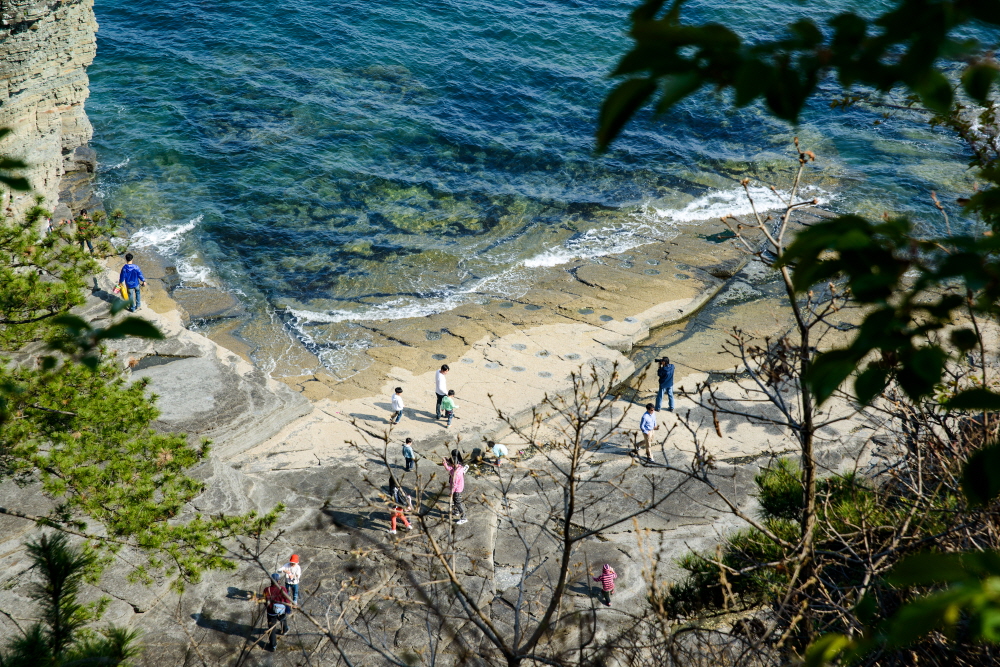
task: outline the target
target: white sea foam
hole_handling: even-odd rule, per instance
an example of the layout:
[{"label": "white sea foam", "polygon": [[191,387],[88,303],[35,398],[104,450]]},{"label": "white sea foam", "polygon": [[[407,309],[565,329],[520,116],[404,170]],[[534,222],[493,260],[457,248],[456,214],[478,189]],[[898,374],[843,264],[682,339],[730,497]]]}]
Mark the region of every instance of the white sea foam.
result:
[{"label": "white sea foam", "polygon": [[423,317],[447,311],[462,305],[468,300],[471,290],[448,294],[438,298],[414,299],[397,299],[380,304],[372,305],[356,310],[335,309],[322,312],[304,309],[289,308],[287,312],[302,322],[321,323],[334,323],[379,320],[394,320],[415,317]]},{"label": "white sea foam", "polygon": [[203,220],[203,216],[199,216],[185,223],[155,227],[148,227],[140,230],[131,236],[132,245],[136,247],[152,247],[160,251],[177,251],[184,235],[192,230]]},{"label": "white sea foam", "polygon": [[[360,305],[356,308],[338,308],[324,311],[290,308],[287,312],[295,318],[291,325],[302,335],[301,325],[307,323],[335,323],[401,319],[427,316],[448,311],[484,295],[505,298],[515,298],[531,286],[531,269],[561,265],[575,260],[594,258],[620,253],[674,236],[677,223],[718,218],[726,214],[745,215],[753,212],[742,188],[713,192],[694,200],[680,209],[666,209],[648,205],[634,215],[631,220],[616,226],[589,230],[570,239],[557,247],[546,250],[512,267],[459,288],[422,297],[402,297],[379,304]],[[787,202],[787,193],[775,192],[763,187],[751,187],[750,191],[759,213],[783,208]],[[828,198],[819,188],[802,191],[801,199],[816,198],[823,204]]]},{"label": "white sea foam", "polygon": [[122,168],[126,166],[130,163],[131,158],[130,156],[119,162],[112,165],[99,165],[99,171],[104,172],[116,170]]},{"label": "white sea foam", "polygon": [[[752,214],[753,208],[747,198],[746,193],[741,187],[726,191],[717,191],[709,193],[692,201],[682,209],[662,209],[651,207],[656,216],[662,219],[677,222],[688,222],[720,218],[728,214],[736,216]],[[758,212],[770,211],[783,208],[787,205],[789,193],[760,186],[750,186],[749,191]],[[826,193],[817,188],[805,188],[799,193],[800,201],[813,197],[824,203]]]},{"label": "white sea foam", "polygon": [[181,252],[181,245],[186,234],[194,229],[204,219],[202,214],[184,223],[171,224],[154,227],[145,227],[131,236],[131,246],[138,248],[152,248],[162,254],[170,257],[176,261],[177,269],[181,279],[188,283],[195,283],[212,284],[211,269],[202,262],[199,255],[184,256]]},{"label": "white sea foam", "polygon": [[[633,222],[618,226],[591,230],[568,240],[558,247],[549,249],[524,261],[523,266],[530,268],[558,266],[575,260],[594,258],[628,251],[637,247],[673,236],[676,223],[720,218],[725,215],[750,215],[753,210],[742,188],[725,191],[715,191],[698,198],[679,209],[659,208],[651,204],[635,215]],[[761,186],[750,187],[750,192],[759,213],[783,208],[787,205],[788,193],[780,191],[776,192]],[[816,188],[805,189],[801,194],[803,199],[814,197],[822,204],[827,200],[826,193]]]},{"label": "white sea foam", "polygon": [[524,261],[523,265],[528,268],[549,267],[560,265],[574,260],[593,258],[627,251],[639,246],[659,240],[670,230],[637,219],[636,224],[590,230],[565,242],[562,246],[547,250]]}]

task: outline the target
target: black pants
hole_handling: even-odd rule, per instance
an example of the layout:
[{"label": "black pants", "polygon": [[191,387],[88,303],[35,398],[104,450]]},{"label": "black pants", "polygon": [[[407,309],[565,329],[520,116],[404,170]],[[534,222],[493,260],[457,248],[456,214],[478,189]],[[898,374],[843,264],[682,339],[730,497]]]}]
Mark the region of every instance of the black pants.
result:
[{"label": "black pants", "polygon": [[608,606],[612,605],[611,604],[611,595],[612,591],[607,591],[602,589],[598,589],[598,598]]},{"label": "black pants", "polygon": [[[275,615],[267,612],[267,625],[269,637],[269,646],[270,650],[275,651],[277,644],[277,637],[280,629],[281,634],[286,634],[288,631],[287,618],[287,614]],[[280,627],[273,627],[280,622]]]},{"label": "black pants", "polygon": [[436,418],[440,418],[441,412],[441,405],[444,395],[436,394],[436,409],[435,407]]},{"label": "black pants", "polygon": [[453,516],[457,516],[464,519],[466,514],[462,501],[462,492],[455,492],[452,497],[453,501],[452,512]]},{"label": "black pants", "polygon": [[414,465],[414,459],[410,458],[405,458],[405,471],[408,471],[407,472],[412,470]]}]

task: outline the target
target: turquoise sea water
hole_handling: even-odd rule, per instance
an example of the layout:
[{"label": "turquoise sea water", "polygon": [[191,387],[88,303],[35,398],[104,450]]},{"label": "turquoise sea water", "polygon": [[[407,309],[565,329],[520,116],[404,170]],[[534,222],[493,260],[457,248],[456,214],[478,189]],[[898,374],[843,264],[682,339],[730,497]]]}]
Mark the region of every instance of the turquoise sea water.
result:
[{"label": "turquoise sea water", "polygon": [[[186,285],[211,284],[237,293],[251,312],[275,325],[241,332],[256,349],[256,360],[279,375],[310,370],[280,358],[288,340],[304,341],[333,373],[349,374],[351,354],[366,342],[358,322],[436,312],[473,298],[516,296],[538,267],[623,249],[669,235],[677,221],[708,218],[743,208],[737,184],[746,175],[762,186],[787,184],[793,134],[821,156],[810,190],[838,210],[911,212],[935,224],[928,193],[935,189],[946,202],[968,193],[971,183],[962,146],[946,132],[931,130],[918,117],[894,116],[874,125],[878,114],[869,109],[830,110],[828,96],[817,98],[798,129],[770,119],[753,107],[733,113],[709,93],[662,118],[641,117],[605,157],[592,154],[594,119],[616,59],[628,48],[626,17],[634,3],[620,0],[435,0],[403,4],[381,0],[305,1],[98,0],[98,57],[91,69],[89,111],[101,163],[100,186],[109,206],[128,212],[134,244],[153,246],[177,263]],[[687,5],[689,16],[731,22],[751,40],[795,12],[823,16],[842,9],[878,12],[886,3],[701,0]]]}]

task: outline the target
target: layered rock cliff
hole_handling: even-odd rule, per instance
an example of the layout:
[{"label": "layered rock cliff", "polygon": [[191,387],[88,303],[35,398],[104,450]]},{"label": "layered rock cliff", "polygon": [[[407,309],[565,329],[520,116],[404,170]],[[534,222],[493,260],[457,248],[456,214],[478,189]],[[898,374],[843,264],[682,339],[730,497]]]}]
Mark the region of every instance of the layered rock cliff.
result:
[{"label": "layered rock cliff", "polygon": [[[0,152],[21,158],[30,165],[25,173],[35,191],[32,195],[15,193],[11,205],[15,212],[23,210],[32,203],[34,193],[44,196],[48,207],[56,207],[64,177],[93,172],[95,162],[92,151],[86,146],[92,134],[92,127],[83,108],[89,94],[87,68],[95,57],[97,25],[93,9],[93,0],[0,0],[0,126],[14,130],[0,145]],[[3,205],[8,206],[8,194],[4,193]],[[68,215],[70,211],[63,209],[56,214]]]}]

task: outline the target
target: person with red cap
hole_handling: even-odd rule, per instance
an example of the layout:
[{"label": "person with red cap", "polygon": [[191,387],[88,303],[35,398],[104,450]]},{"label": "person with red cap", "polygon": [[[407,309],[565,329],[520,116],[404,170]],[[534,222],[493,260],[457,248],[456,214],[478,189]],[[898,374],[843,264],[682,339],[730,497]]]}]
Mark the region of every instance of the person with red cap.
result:
[{"label": "person with red cap", "polygon": [[299,584],[302,572],[299,562],[299,555],[293,554],[289,557],[289,562],[282,566],[279,571],[284,574],[285,582],[285,591],[289,593],[292,597],[292,604],[298,604],[298,598]]}]

